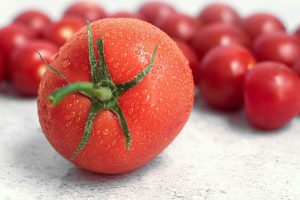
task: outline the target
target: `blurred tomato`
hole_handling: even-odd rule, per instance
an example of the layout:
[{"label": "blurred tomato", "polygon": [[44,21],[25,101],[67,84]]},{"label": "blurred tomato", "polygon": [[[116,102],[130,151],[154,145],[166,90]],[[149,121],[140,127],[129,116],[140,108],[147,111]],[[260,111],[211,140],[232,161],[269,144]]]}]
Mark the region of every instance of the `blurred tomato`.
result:
[{"label": "blurred tomato", "polygon": [[198,17],[204,24],[208,24],[218,22],[229,24],[240,24],[240,17],[238,13],[233,8],[226,4],[220,3],[214,3],[209,5],[203,9]]},{"label": "blurred tomato", "polygon": [[142,14],[137,13],[133,13],[124,11],[119,11],[121,12],[117,12],[110,16],[110,17],[115,18],[132,18],[139,19],[145,21],[146,21],[144,17],[145,16],[140,15]]},{"label": "blurred tomato", "polygon": [[253,50],[258,60],[263,61],[275,61],[283,63],[289,66],[290,67],[292,67],[296,61],[300,58],[300,40],[295,36],[289,35],[285,33],[275,32],[271,33],[267,33],[260,36],[256,38],[253,44]]},{"label": "blurred tomato", "polygon": [[74,17],[68,16],[70,17],[66,17],[57,22],[53,24],[45,30],[44,34],[44,38],[50,41],[59,46],[62,46],[66,41],[72,37],[75,32],[76,32],[85,25],[82,20],[77,18],[78,17]]},{"label": "blurred tomato", "polygon": [[24,95],[31,96],[37,95],[38,86],[45,71],[47,67],[44,63],[40,58],[36,51],[40,53],[47,62],[50,62],[54,56],[58,51],[58,47],[51,43],[46,41],[32,41],[21,47],[15,50],[12,55],[10,65],[9,72],[11,79],[13,85],[19,93]]},{"label": "blurred tomato", "polygon": [[188,41],[192,39],[196,33],[197,29],[200,27],[200,23],[198,21],[191,17],[186,15],[175,13],[173,13],[167,17],[163,20],[161,22],[158,26],[170,36],[170,37],[185,41]]},{"label": "blurred tomato", "polygon": [[85,22],[90,21],[94,21],[100,19],[105,18],[107,15],[104,9],[97,4],[92,2],[77,2],[72,5],[65,11],[64,16],[74,16],[82,18]]},{"label": "blurred tomato", "polygon": [[206,52],[215,47],[220,45],[225,46],[235,44],[239,44],[247,47],[250,46],[250,41],[248,37],[242,30],[235,26],[227,24],[218,23],[214,23],[203,27],[199,32],[197,32],[192,42],[192,44],[194,47],[197,53],[200,58],[205,55]]},{"label": "blurred tomato", "polygon": [[175,40],[175,41],[180,49],[181,49],[183,53],[189,62],[189,65],[192,71],[195,84],[197,85],[199,81],[198,78],[199,77],[195,75],[199,73],[197,72],[198,68],[198,65],[199,61],[198,57],[196,53],[186,42],[178,40]]},{"label": "blurred tomato", "polygon": [[3,56],[4,55],[0,54],[0,83],[3,81],[4,77],[4,63]]},{"label": "blurred tomato", "polygon": [[174,8],[170,5],[166,3],[162,2],[147,2],[141,6],[138,12],[139,13],[145,17],[145,20],[155,25],[156,25],[160,24],[162,20],[163,20],[171,14],[176,12]]},{"label": "blurred tomato", "polygon": [[24,25],[31,29],[34,33],[36,38],[37,37],[41,37],[42,35],[43,30],[49,26],[52,23],[50,18],[47,15],[40,11],[36,10],[30,10],[23,12],[16,17],[13,22],[15,23],[19,23]]},{"label": "blurred tomato", "polygon": [[265,33],[278,32],[285,32],[285,27],[281,21],[276,17],[270,14],[266,13],[258,13],[251,15],[243,20],[242,25],[245,31],[253,38],[255,38],[260,35]]}]

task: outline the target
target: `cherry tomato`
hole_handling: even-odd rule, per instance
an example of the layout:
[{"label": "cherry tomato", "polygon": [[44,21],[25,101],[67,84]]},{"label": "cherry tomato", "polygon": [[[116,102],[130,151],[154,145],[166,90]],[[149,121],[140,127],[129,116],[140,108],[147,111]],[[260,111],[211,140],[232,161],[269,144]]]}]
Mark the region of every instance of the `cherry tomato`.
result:
[{"label": "cherry tomato", "polygon": [[243,87],[245,76],[249,70],[255,65],[255,59],[247,49],[241,46],[220,46],[213,49],[206,54],[202,61],[200,68],[198,72],[198,76],[200,80],[200,91],[203,96],[208,103],[215,108],[232,110],[241,108],[243,104]]},{"label": "cherry tomato", "polygon": [[208,25],[204,27],[198,32],[196,34],[194,38],[193,39],[192,45],[193,45],[200,58],[208,51],[213,48],[220,45],[225,46],[227,45],[238,44],[248,47],[250,43],[248,36],[240,29],[235,26],[227,24],[217,23],[209,25]]},{"label": "cherry tomato", "polygon": [[63,45],[66,41],[72,37],[74,33],[84,26],[85,24],[83,21],[75,17],[69,17],[71,16],[64,18],[57,22],[53,24],[45,30],[44,35],[44,37],[45,39],[50,41],[59,46]]},{"label": "cherry tomato", "polygon": [[189,62],[190,68],[191,68],[195,84],[198,85],[199,79],[198,81],[198,76],[195,75],[199,73],[197,73],[199,60],[197,55],[196,53],[186,42],[178,40],[175,40],[175,41],[178,46],[182,51],[185,56]]},{"label": "cherry tomato", "polygon": [[11,79],[13,85],[20,94],[29,96],[33,96],[37,95],[37,91],[42,77],[47,67],[44,63],[39,56],[36,51],[40,53],[47,62],[50,62],[54,56],[58,51],[58,47],[53,44],[46,41],[32,41],[21,47],[15,50],[12,55],[10,65],[9,72]]},{"label": "cherry tomato", "polygon": [[175,13],[170,15],[160,22],[159,26],[160,28],[167,33],[170,37],[185,41],[188,41],[192,39],[196,33],[197,29],[200,27],[200,23],[196,20],[189,16],[181,14]]},{"label": "cherry tomato", "polygon": [[243,20],[243,27],[248,34],[253,38],[255,38],[260,35],[265,33],[278,32],[285,32],[285,27],[281,21],[276,17],[270,14],[266,13],[257,13],[250,16]]},{"label": "cherry tomato", "polygon": [[275,61],[283,63],[291,67],[300,57],[300,40],[296,37],[285,33],[273,32],[274,33],[270,33],[264,34],[256,38],[254,42],[253,50],[258,60],[263,61]]},{"label": "cherry tomato", "polygon": [[82,18],[85,22],[90,21],[94,21],[100,19],[105,18],[107,15],[104,9],[97,4],[92,2],[77,2],[72,5],[65,11],[64,16],[74,16]]},{"label": "cherry tomato", "polygon": [[208,24],[217,22],[229,24],[239,24],[240,22],[240,17],[239,15],[233,8],[226,4],[218,3],[213,3],[204,8],[201,12],[198,18],[205,24]]},{"label": "cherry tomato", "polygon": [[144,17],[145,16],[140,15],[142,14],[136,13],[132,13],[124,11],[120,11],[122,12],[117,12],[110,16],[110,17],[115,18],[134,18],[146,21]]},{"label": "cherry tomato", "polygon": [[4,55],[0,54],[0,83],[3,81],[4,77],[4,61],[3,56]]},{"label": "cherry tomato", "polygon": [[[4,60],[5,72],[6,73],[8,70],[9,65],[10,57],[14,49],[18,48],[22,46],[34,37],[33,33],[24,26],[19,24],[12,24],[0,29],[0,51],[2,52]],[[8,77],[8,74],[5,74],[5,78],[6,77]]]},{"label": "cherry tomato", "polygon": [[300,112],[300,80],[294,72],[286,66],[280,63],[274,62],[263,62],[256,65],[253,70],[248,73],[246,77],[244,90],[245,102],[245,107],[246,113],[250,121],[257,127],[265,129],[274,129],[282,127],[292,120]]},{"label": "cherry tomato", "polygon": [[30,10],[23,12],[17,16],[14,20],[14,23],[20,23],[30,28],[34,33],[36,37],[41,37],[42,35],[43,30],[46,28],[52,23],[51,20],[47,15],[40,11],[36,10]]},{"label": "cherry tomato", "polygon": [[[94,172],[115,174],[127,172],[142,166],[159,154],[177,135],[187,120],[192,109],[194,96],[194,87],[192,75],[188,62],[173,40],[159,29],[141,20],[120,18],[110,18],[97,21],[91,24],[92,38],[93,44],[88,45],[88,37],[87,30],[82,29],[60,49],[58,56],[54,59],[51,65],[68,79],[72,84],[68,83],[51,71],[47,70],[42,80],[39,91],[38,105],[40,121],[44,134],[55,149],[68,160],[83,168]],[[100,57],[102,67],[95,71],[91,70],[89,63],[89,57],[94,58],[89,52],[94,48]],[[78,92],[85,88],[89,89],[84,96],[79,93],[71,94],[73,85]],[[65,90],[62,101],[58,101],[58,95]],[[140,77],[144,77],[140,83],[135,80]],[[84,135],[88,140],[87,144],[82,140]],[[88,121],[90,125],[85,126]],[[151,69],[146,73],[146,69]],[[92,96],[93,100],[88,95]]]},{"label": "cherry tomato", "polygon": [[147,2],[141,6],[138,12],[139,13],[145,17],[146,21],[147,21],[155,25],[160,24],[162,20],[163,20],[171,14],[176,12],[174,8],[170,5],[166,3],[162,2]]}]

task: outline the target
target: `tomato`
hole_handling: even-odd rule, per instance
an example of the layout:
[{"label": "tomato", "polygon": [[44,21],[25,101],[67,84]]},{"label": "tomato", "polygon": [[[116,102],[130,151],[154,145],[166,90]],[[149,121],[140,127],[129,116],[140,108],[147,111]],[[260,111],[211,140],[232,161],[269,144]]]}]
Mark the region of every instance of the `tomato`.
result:
[{"label": "tomato", "polygon": [[110,16],[110,17],[115,18],[134,18],[138,19],[146,21],[145,20],[145,19],[141,14],[137,13],[132,13],[124,11],[119,11],[121,12],[117,12]]},{"label": "tomato", "polygon": [[7,26],[0,29],[0,51],[2,52],[4,60],[5,71],[5,77],[9,76],[6,73],[8,71],[9,65],[10,56],[14,49],[20,47],[26,43],[34,37],[33,33],[24,26],[19,24],[12,24]]},{"label": "tomato", "polygon": [[46,28],[52,23],[51,20],[47,15],[40,11],[36,10],[30,10],[23,12],[17,16],[14,20],[14,23],[20,23],[30,28],[34,33],[36,37],[41,37],[42,35],[43,30]]},{"label": "tomato", "polygon": [[172,6],[166,3],[162,2],[148,2],[144,4],[143,4],[138,11],[146,20],[147,21],[155,25],[156,25],[160,24],[162,20],[163,20],[167,17],[173,13],[177,12],[176,11]]},{"label": "tomato", "polygon": [[300,59],[298,59],[292,67],[293,71],[297,73],[300,78]]},{"label": "tomato", "polygon": [[170,37],[178,39],[185,41],[188,41],[192,39],[196,33],[197,29],[200,27],[200,23],[191,17],[186,15],[174,13],[170,15],[160,22],[159,26],[160,28],[167,33]]},{"label": "tomato", "polygon": [[300,38],[300,27],[298,27],[295,32],[295,36],[299,38]]},{"label": "tomato", "polygon": [[281,20],[274,16],[270,14],[266,13],[258,13],[251,15],[243,20],[242,25],[246,32],[253,38],[255,38],[260,35],[265,33],[278,32],[285,32],[285,27]]},{"label": "tomato", "polygon": [[234,46],[220,46],[213,49],[206,54],[203,59],[200,68],[198,72],[198,76],[200,80],[200,92],[203,96],[207,103],[216,108],[223,109],[232,110],[241,108],[243,104],[243,86],[245,77],[248,71],[253,67],[255,63],[255,59],[249,51],[245,48],[241,46],[232,45]]},{"label": "tomato", "polygon": [[204,27],[198,32],[196,34],[194,38],[193,39],[192,44],[197,52],[199,57],[203,57],[204,54],[211,49],[215,47],[220,45],[225,46],[227,45],[238,44],[246,46],[246,47],[250,45],[250,42],[248,36],[240,29],[232,25],[224,24],[220,23],[216,23],[214,24],[208,25]]},{"label": "tomato", "polygon": [[270,33],[264,34],[256,38],[253,45],[253,50],[258,60],[263,61],[275,61],[283,63],[291,67],[297,60],[300,56],[300,40],[296,37],[285,33],[273,32],[274,33]]},{"label": "tomato", "polygon": [[300,80],[294,72],[286,66],[280,63],[274,62],[263,62],[256,65],[253,70],[248,73],[246,77],[244,90],[245,102],[245,107],[246,113],[250,121],[257,127],[265,129],[274,129],[282,127],[292,120],[300,112]]},{"label": "tomato", "polygon": [[[65,78],[58,77],[53,71],[47,70],[42,80],[39,91],[38,106],[40,121],[44,133],[51,144],[60,154],[78,166],[94,172],[114,174],[127,172],[142,166],[159,154],[177,135],[187,120],[193,106],[194,90],[193,77],[188,62],[176,44],[163,32],[150,24],[140,20],[120,18],[116,19],[109,18],[97,21],[91,24],[93,39],[89,39],[86,29],[82,29],[60,49],[58,55],[50,65],[62,74]],[[100,59],[100,63],[94,61],[93,46],[96,52],[96,57]],[[102,64],[95,69],[90,68],[89,61],[93,65]],[[70,83],[66,82],[66,78]]]},{"label": "tomato", "polygon": [[217,22],[229,24],[239,24],[240,22],[240,17],[239,15],[233,8],[226,4],[220,3],[213,3],[204,8],[201,12],[198,18],[205,24],[215,23]]},{"label": "tomato", "polygon": [[3,81],[4,77],[4,62],[2,54],[0,54],[0,83]]},{"label": "tomato", "polygon": [[46,41],[39,40],[35,41],[32,41],[17,49],[12,53],[9,71],[9,75],[11,79],[12,84],[19,93],[23,95],[30,96],[36,96],[41,79],[47,67],[36,52],[37,51],[43,55],[43,58],[48,62],[52,61],[51,60],[58,51],[58,47]]},{"label": "tomato", "polygon": [[196,76],[198,69],[198,65],[199,61],[198,57],[196,53],[186,42],[178,40],[175,40],[175,41],[178,46],[182,51],[185,56],[189,62],[189,65],[192,71],[193,76],[195,85],[196,84],[197,86],[199,82],[198,77],[199,76]]},{"label": "tomato", "polygon": [[104,9],[97,4],[92,2],[77,2],[72,5],[65,11],[64,16],[73,16],[82,18],[85,22],[90,21],[94,21],[100,19],[105,18],[107,15]]},{"label": "tomato", "polygon": [[59,46],[63,45],[66,41],[72,37],[74,33],[84,26],[85,24],[83,21],[75,17],[69,17],[71,16],[64,18],[57,22],[53,24],[45,30],[44,35],[44,37],[45,39],[50,41]]}]

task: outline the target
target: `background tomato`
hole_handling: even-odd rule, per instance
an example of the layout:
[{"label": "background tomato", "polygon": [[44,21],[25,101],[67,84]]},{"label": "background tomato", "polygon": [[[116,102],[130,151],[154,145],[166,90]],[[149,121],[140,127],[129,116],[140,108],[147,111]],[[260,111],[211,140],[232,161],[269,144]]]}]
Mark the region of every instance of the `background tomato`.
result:
[{"label": "background tomato", "polygon": [[171,14],[176,12],[174,8],[170,5],[166,3],[162,2],[148,2],[144,4],[139,8],[138,13],[139,13],[144,16],[145,20],[155,25],[156,25],[160,24],[162,20],[163,20]]},{"label": "background tomato", "polygon": [[171,14],[163,20],[162,19],[160,23],[158,26],[170,36],[170,37],[185,41],[188,41],[192,39],[196,33],[196,31],[201,27],[200,22],[199,22],[193,18],[187,15],[180,14],[176,13],[172,13],[174,14]]},{"label": "background tomato", "polygon": [[212,3],[204,8],[201,12],[198,18],[205,24],[208,24],[218,22],[229,24],[239,24],[240,22],[240,17],[238,13],[230,6],[226,4],[220,3]]},{"label": "background tomato", "polygon": [[89,21],[93,21],[104,18],[107,16],[105,10],[96,3],[90,2],[77,2],[72,5],[65,11],[64,16],[73,16],[78,17],[82,19],[86,22]]},{"label": "background tomato", "polygon": [[[40,86],[38,104],[40,121],[43,131],[51,144],[63,156],[81,167],[95,172],[108,173],[122,173],[138,168],[157,156],[177,135],[187,120],[193,106],[194,90],[193,78],[187,60],[174,42],[167,35],[157,28],[140,20],[128,19],[104,19],[91,24],[95,43],[101,37],[104,42],[104,52],[105,60],[114,83],[118,84],[133,80],[149,63],[154,49],[158,44],[158,50],[153,69],[137,86],[125,93],[119,98],[119,103],[129,127],[132,137],[131,150],[127,151],[125,147],[125,139],[117,117],[110,110],[105,110],[98,114],[94,121],[92,133],[87,145],[72,161],[71,156],[80,143],[91,104],[90,100],[80,94],[68,95],[58,106],[53,106],[49,99],[49,95],[55,90],[65,85],[65,81],[52,72],[48,70],[44,76]],[[90,73],[88,52],[87,31],[83,29],[60,49],[58,56],[53,60],[52,65],[63,74],[72,82],[85,81],[90,81]]]},{"label": "background tomato", "polygon": [[19,47],[20,47],[26,43],[34,37],[33,33],[26,28],[25,26],[17,24],[12,24],[0,29],[0,51],[3,53],[4,61],[5,68],[8,69],[8,66],[10,59],[11,54],[13,50]]},{"label": "background tomato", "polygon": [[0,83],[3,81],[4,77],[4,63],[3,56],[0,52]]},{"label": "background tomato", "polygon": [[140,15],[142,14],[137,13],[133,13],[124,11],[119,11],[121,12],[117,12],[110,16],[110,17],[115,18],[134,18],[146,21],[144,17],[145,16]]},{"label": "background tomato", "polygon": [[197,85],[199,83],[198,76],[196,76],[198,69],[198,65],[199,61],[198,57],[196,53],[188,44],[188,43],[178,40],[175,40],[175,41],[178,46],[182,51],[185,56],[189,62],[189,65],[192,71],[193,76],[194,80],[194,83]]},{"label": "background tomato", "polygon": [[47,67],[38,55],[36,51],[40,53],[47,62],[50,62],[54,56],[58,51],[58,47],[53,44],[46,41],[32,41],[21,47],[15,50],[12,55],[11,60],[9,71],[9,74],[11,78],[12,83],[15,88],[20,94],[29,96],[33,96],[37,95],[39,84],[44,73]]},{"label": "background tomato", "polygon": [[19,23],[24,25],[31,29],[34,33],[36,38],[37,37],[42,37],[42,33],[44,30],[46,28],[52,23],[50,18],[44,13],[40,11],[36,10],[28,10],[21,13],[15,18],[13,22],[15,23]]},{"label": "background tomato", "polygon": [[252,55],[246,48],[239,46],[221,46],[213,49],[206,54],[203,59],[199,70],[197,75],[200,82],[199,86],[200,92],[204,98],[211,106],[222,109],[239,109],[243,104],[243,86],[245,77],[248,71],[253,67],[255,63],[255,59]]},{"label": "background tomato", "polygon": [[286,66],[282,64],[274,62],[263,62],[256,65],[252,71],[246,76],[244,93],[245,99],[245,107],[246,113],[249,119],[255,126],[266,129],[273,129],[282,127],[292,120],[300,111],[300,80],[294,72]]},{"label": "background tomato", "polygon": [[243,27],[248,34],[253,38],[255,38],[260,35],[265,33],[278,32],[285,32],[285,27],[281,20],[274,16],[268,13],[255,13],[257,14],[253,14],[243,20]]},{"label": "background tomato", "polygon": [[45,30],[44,34],[44,38],[50,41],[59,46],[63,45],[66,41],[72,37],[75,32],[76,32],[86,24],[81,20],[76,17],[69,17],[71,16],[64,18],[57,22],[53,24]]},{"label": "background tomato", "polygon": [[194,47],[200,58],[205,55],[205,53],[209,51],[211,49],[219,45],[226,46],[226,45],[239,44],[246,46],[250,46],[250,42],[248,37],[242,30],[237,27],[232,25],[219,23],[215,23],[215,24],[208,25],[204,27],[198,32],[196,34],[194,38],[193,39],[192,44]]},{"label": "background tomato", "polygon": [[290,68],[300,57],[300,40],[296,37],[285,33],[273,32],[274,33],[270,33],[264,34],[258,37],[255,40],[253,44],[253,50],[258,60],[263,61],[275,61],[283,63],[289,66]]}]

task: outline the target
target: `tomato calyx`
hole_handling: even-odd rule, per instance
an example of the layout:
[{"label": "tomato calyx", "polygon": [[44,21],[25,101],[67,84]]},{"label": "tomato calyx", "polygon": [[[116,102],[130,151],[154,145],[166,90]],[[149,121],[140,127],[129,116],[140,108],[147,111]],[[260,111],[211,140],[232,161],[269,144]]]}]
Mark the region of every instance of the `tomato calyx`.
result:
[{"label": "tomato calyx", "polygon": [[[126,149],[130,151],[131,139],[131,134],[128,125],[118,102],[119,97],[127,91],[136,86],[148,75],[154,65],[158,46],[156,46],[152,54],[152,57],[149,64],[131,81],[119,84],[115,84],[113,81],[106,64],[104,54],[104,42],[100,37],[97,41],[98,61],[96,59],[92,38],[92,32],[89,22],[87,26],[88,38],[88,43],[89,59],[91,75],[91,82],[78,82],[72,83],[62,74],[51,66],[50,64],[43,60],[48,67],[68,83],[68,85],[58,89],[49,96],[50,101],[55,105],[59,104],[67,95],[79,92],[91,100],[91,106],[85,126],[84,132],[81,141],[76,150],[72,153],[71,159],[74,159],[87,144],[92,131],[93,124],[94,120],[99,113],[104,110],[110,110],[117,116],[126,141]],[[38,53],[42,60],[42,56]]]}]

